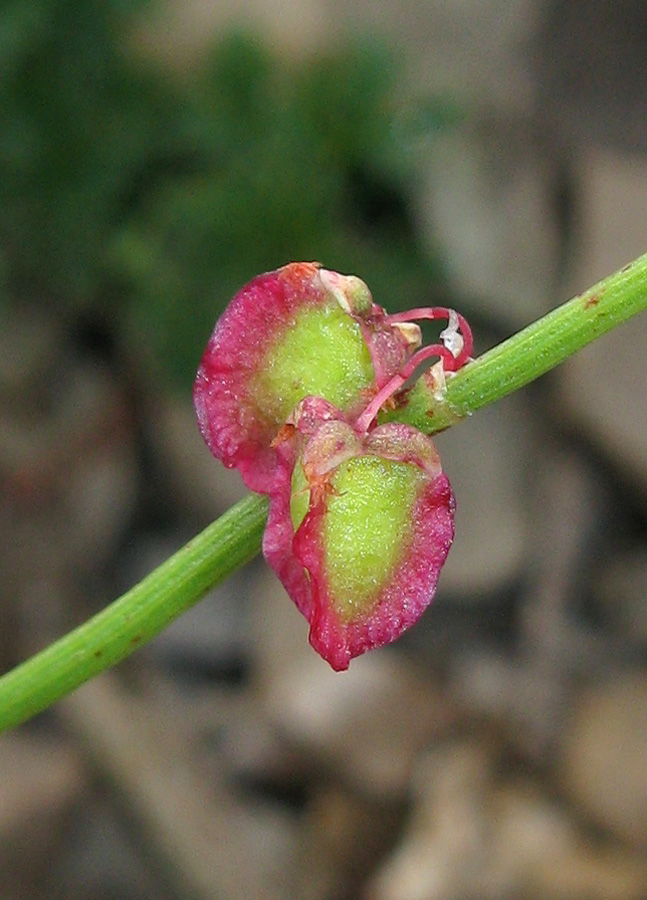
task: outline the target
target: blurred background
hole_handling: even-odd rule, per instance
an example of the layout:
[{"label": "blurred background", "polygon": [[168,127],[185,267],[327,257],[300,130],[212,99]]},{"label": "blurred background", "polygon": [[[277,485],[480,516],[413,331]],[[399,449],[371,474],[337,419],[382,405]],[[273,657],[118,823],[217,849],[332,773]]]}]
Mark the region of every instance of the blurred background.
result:
[{"label": "blurred background", "polygon": [[[234,292],[256,274],[302,258],[362,276],[387,308],[453,304],[471,319],[478,353],[647,250],[647,6],[635,0],[362,0],[345,6],[329,0],[183,0],[4,0],[0,10],[0,452],[0,670],[6,670],[112,601],[244,494],[239,480],[212,460],[196,429],[190,398],[192,380],[213,323]],[[246,568],[132,658],[0,741],[0,890],[4,899],[191,900],[645,900],[647,894],[647,380],[644,314],[591,346],[549,376],[437,438],[457,499],[457,536],[433,607],[399,644],[354,661],[348,674],[335,674],[307,647],[307,626],[260,559]]]}]

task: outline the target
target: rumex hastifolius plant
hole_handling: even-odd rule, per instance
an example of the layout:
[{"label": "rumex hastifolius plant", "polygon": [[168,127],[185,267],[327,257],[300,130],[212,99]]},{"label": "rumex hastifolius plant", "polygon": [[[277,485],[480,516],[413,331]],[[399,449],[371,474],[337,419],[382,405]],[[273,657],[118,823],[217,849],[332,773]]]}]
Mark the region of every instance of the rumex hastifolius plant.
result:
[{"label": "rumex hastifolius plant", "polygon": [[[290,266],[256,279],[243,291],[253,298],[264,284],[276,297],[266,310],[236,298],[210,340],[196,386],[197,407],[204,434],[213,451],[229,466],[238,466],[262,493],[250,493],[104,610],[0,677],[0,732],[19,725],[145,644],[260,551],[265,529],[265,550],[296,603],[310,621],[313,644],[339,669],[360,651],[388,642],[409,625],[429,602],[452,535],[452,500],[432,443],[426,438],[532,382],[590,343],[647,308],[647,254],[626,265],[473,360],[468,324],[448,310],[419,310],[390,316],[374,304],[360,279],[335,275],[310,264]],[[447,318],[439,344],[420,350],[415,317]],[[423,358],[436,355],[439,360],[408,389],[406,382]],[[281,350],[300,345],[308,365],[299,369]],[[210,371],[210,354],[225,337],[223,354]],[[411,594],[403,607],[400,587],[404,582]]]},{"label": "rumex hastifolius plant", "polygon": [[[407,380],[426,358],[439,357],[430,376],[441,393],[446,379],[472,358],[472,336],[467,322],[453,310],[428,307],[390,316],[374,302],[368,288],[361,279],[332,272],[312,263],[294,263],[255,279],[236,295],[217,324],[201,362],[194,388],[194,400],[201,431],[211,451],[228,467],[236,467],[249,488],[269,496],[269,516],[263,540],[263,554],[310,625],[310,644],[337,670],[347,669],[350,659],[394,640],[418,619],[434,597],[438,577],[454,537],[454,497],[431,438],[409,425],[397,421],[397,409],[406,406]],[[448,319],[438,343],[421,349],[421,332],[413,319]],[[393,409],[396,421],[377,424],[382,407]]]}]

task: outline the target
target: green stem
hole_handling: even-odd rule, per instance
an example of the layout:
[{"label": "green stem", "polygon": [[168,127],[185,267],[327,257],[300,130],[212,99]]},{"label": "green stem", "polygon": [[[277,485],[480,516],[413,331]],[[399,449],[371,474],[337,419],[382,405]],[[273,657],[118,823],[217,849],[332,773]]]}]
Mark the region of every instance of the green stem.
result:
[{"label": "green stem", "polygon": [[[267,512],[267,499],[252,494],[231,509],[135,587],[83,625],[0,678],[0,731],[19,724],[56,701],[102,670],[117,663],[154,636],[219,583],[258,553]],[[423,388],[412,391],[409,405],[397,413],[399,421],[407,421],[428,433],[436,432],[536,379],[603,334],[647,307],[647,254],[486,353],[447,380],[446,394],[440,403]]]},{"label": "green stem", "polygon": [[98,673],[120,661],[159,633],[172,621],[202,598],[207,592],[258,554],[267,514],[267,499],[258,495],[249,495],[209,526],[126,594],[79,627],[0,678],[0,732],[21,723],[47,707]]},{"label": "green stem", "polygon": [[418,382],[419,390],[412,392],[410,406],[396,413],[398,421],[404,421],[430,434],[448,427],[464,417],[520,388],[554,368],[578,350],[647,307],[647,253],[625,267],[546,315],[481,356],[447,379],[447,390],[443,401],[439,402],[431,396],[422,379]]}]

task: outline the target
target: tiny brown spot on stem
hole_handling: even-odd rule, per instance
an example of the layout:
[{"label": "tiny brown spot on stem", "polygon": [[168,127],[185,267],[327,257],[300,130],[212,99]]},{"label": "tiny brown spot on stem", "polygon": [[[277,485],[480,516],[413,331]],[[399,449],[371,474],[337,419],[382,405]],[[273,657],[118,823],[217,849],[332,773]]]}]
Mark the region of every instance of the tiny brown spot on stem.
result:
[{"label": "tiny brown spot on stem", "polygon": [[584,308],[587,309],[598,304],[601,298],[599,294],[593,294],[587,298],[584,305]]},{"label": "tiny brown spot on stem", "polygon": [[142,641],[142,635],[136,635],[132,637],[130,642],[135,645]]},{"label": "tiny brown spot on stem", "polygon": [[93,654],[95,658],[99,658],[103,655],[103,651],[100,649],[98,649],[94,651],[94,654]]}]

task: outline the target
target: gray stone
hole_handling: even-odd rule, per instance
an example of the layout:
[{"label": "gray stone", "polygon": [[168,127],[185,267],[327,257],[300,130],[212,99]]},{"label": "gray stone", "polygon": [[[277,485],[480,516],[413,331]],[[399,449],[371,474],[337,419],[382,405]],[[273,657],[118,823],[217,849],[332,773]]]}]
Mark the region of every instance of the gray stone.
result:
[{"label": "gray stone", "polygon": [[[636,478],[643,492],[647,492],[647,369],[644,358],[644,348],[647,341],[647,316],[643,313],[588,346],[562,366],[558,374],[561,398],[567,414],[578,427],[583,429],[627,477]],[[596,151],[584,156],[582,167],[582,233],[570,283],[573,294],[586,289],[647,250],[647,162],[644,158]]]},{"label": "gray stone", "polygon": [[583,350],[565,364],[559,374],[562,398],[567,416],[575,426],[583,430],[626,479],[634,479],[643,497],[647,491],[647,369],[644,363],[644,347],[647,341],[647,317],[643,314],[624,324]]},{"label": "gray stone", "polygon": [[94,768],[119,787],[119,798],[137,822],[141,840],[145,842],[148,859],[165,871],[178,895],[204,899],[222,895],[233,900],[252,897],[267,900],[280,900],[291,895],[288,886],[292,837],[286,816],[280,810],[256,809],[241,801],[229,788],[224,771],[211,768],[211,779],[205,779],[192,753],[191,731],[165,692],[148,689],[125,693],[114,673],[104,673],[62,701],[58,707],[68,729],[74,733]]},{"label": "gray stone", "polygon": [[640,650],[647,646],[647,552],[643,544],[606,560],[593,584],[594,599],[604,615],[605,619],[620,638],[631,646]]},{"label": "gray stone", "polygon": [[188,397],[181,400],[171,397],[159,400],[156,420],[151,426],[157,445],[158,452],[173,482],[172,489],[177,500],[208,520],[222,513],[248,493],[236,471],[226,469],[210,452],[200,434],[193,405]]},{"label": "gray stone", "polygon": [[544,24],[536,39],[535,58],[541,93],[539,102],[542,115],[564,134],[573,146],[592,145],[623,147],[644,152],[647,148],[647,119],[645,115],[647,80],[644,63],[647,8],[635,0],[542,0]]},{"label": "gray stone", "polygon": [[356,897],[368,873],[372,871],[386,847],[390,846],[402,818],[398,804],[375,803],[374,799],[363,796],[340,784],[323,782],[316,787],[304,815],[301,833],[300,852],[295,866],[297,873],[295,896],[300,900],[329,900],[334,897]]},{"label": "gray stone", "polygon": [[341,778],[370,796],[387,799],[401,796],[405,793],[411,767],[417,753],[429,740],[448,730],[452,720],[452,714],[440,692],[414,674],[388,652],[375,652],[353,661],[348,673],[335,673],[312,652],[306,664],[286,668],[281,679],[270,686],[267,707],[271,719],[280,730],[309,753],[314,754]]},{"label": "gray stone", "polygon": [[448,592],[452,595],[459,595],[466,603],[477,604],[480,598],[513,581],[522,570],[527,550],[526,537],[528,529],[527,506],[522,499],[526,492],[535,450],[530,439],[527,409],[522,396],[516,396],[482,410],[478,414],[435,438],[444,470],[449,478],[456,497],[455,540],[440,577],[439,593]]},{"label": "gray stone", "polygon": [[535,0],[517,0],[512,4],[503,0],[431,0],[423,4],[410,0],[396,4],[385,0],[366,0],[341,6],[330,0],[321,3],[325,10],[328,33],[337,36],[364,31],[387,35],[396,46],[406,48],[412,62],[412,80],[418,97],[421,91],[452,97],[467,104],[520,110],[526,108],[532,98],[533,86],[525,46],[535,30],[539,9]]},{"label": "gray stone", "polygon": [[637,849],[647,850],[647,680],[643,673],[620,676],[605,684],[593,686],[583,691],[576,704],[572,717],[565,730],[563,749],[559,762],[559,773],[564,789],[581,810],[601,826]]},{"label": "gray stone", "polygon": [[49,884],[48,869],[59,852],[65,821],[73,812],[87,786],[87,779],[79,756],[68,744],[36,736],[26,737],[15,734],[2,737],[0,744],[0,891],[7,900],[39,895],[45,883]]},{"label": "gray stone", "polygon": [[[460,900],[467,897],[482,900],[499,900],[503,897],[521,897],[540,900],[641,900],[647,887],[647,865],[644,860],[612,847],[588,846],[563,808],[540,792],[534,783],[509,776],[499,757],[482,737],[453,743],[421,757],[413,777],[413,814],[400,844],[381,867],[364,895],[367,900]],[[499,776],[493,777],[498,762]]]},{"label": "gray stone", "polygon": [[255,628],[259,657],[259,685],[265,710],[275,728],[310,759],[317,759],[342,780],[369,796],[390,800],[406,792],[409,774],[416,755],[429,740],[446,732],[454,721],[455,711],[443,691],[388,650],[378,650],[353,660],[347,673],[334,672],[308,644],[306,623],[273,576],[266,589],[259,592]]},{"label": "gray stone", "polygon": [[554,198],[559,168],[557,151],[552,151],[536,136],[530,119],[524,122],[502,118],[483,119],[468,117],[462,124],[437,136],[421,165],[423,169],[422,220],[431,246],[440,246],[444,252],[450,283],[457,295],[475,298],[481,313],[492,316],[511,330],[521,328],[549,310],[556,282],[560,235],[555,215]]},{"label": "gray stone", "polygon": [[477,896],[471,894],[476,876],[483,866],[487,845],[482,806],[487,788],[489,760],[488,754],[481,746],[452,744],[422,757],[416,766],[413,782],[414,803],[410,822],[400,845],[386,861],[369,886],[366,897],[372,900],[453,900],[460,897]]}]

